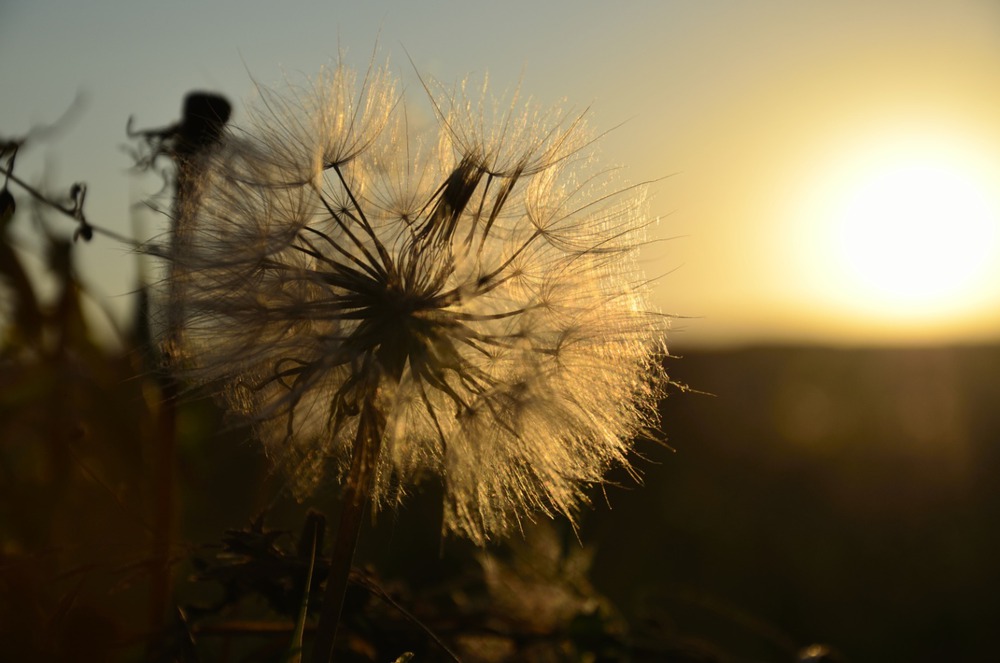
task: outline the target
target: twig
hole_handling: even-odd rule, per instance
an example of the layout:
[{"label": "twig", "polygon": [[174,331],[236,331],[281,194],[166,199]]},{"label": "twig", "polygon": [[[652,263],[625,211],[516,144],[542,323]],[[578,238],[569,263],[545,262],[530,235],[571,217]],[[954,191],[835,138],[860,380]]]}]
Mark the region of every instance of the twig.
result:
[{"label": "twig", "polygon": [[83,210],[83,203],[86,193],[86,186],[80,183],[75,183],[71,189],[71,196],[75,203],[70,206],[55,201],[14,174],[12,168],[7,166],[0,166],[0,173],[37,201],[77,221],[79,227],[73,238],[81,238],[85,241],[89,241],[95,233],[105,236],[134,248],[139,246],[135,240],[102,227],[93,225],[87,220]]}]

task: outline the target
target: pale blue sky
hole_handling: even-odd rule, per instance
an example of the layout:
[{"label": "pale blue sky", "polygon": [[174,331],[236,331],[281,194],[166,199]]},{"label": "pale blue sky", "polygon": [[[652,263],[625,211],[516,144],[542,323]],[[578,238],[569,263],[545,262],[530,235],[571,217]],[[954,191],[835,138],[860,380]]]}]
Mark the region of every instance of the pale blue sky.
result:
[{"label": "pale blue sky", "polygon": [[[189,2],[0,0],[0,135],[16,135],[58,116],[80,91],[86,102],[67,131],[19,157],[18,174],[62,188],[79,179],[89,184],[88,211],[94,223],[131,234],[130,207],[155,189],[155,180],[129,177],[124,127],[131,114],[139,127],[158,127],[177,119],[183,94],[195,88],[222,92],[236,102],[235,123],[241,119],[240,101],[252,95],[252,77],[265,84],[279,83],[285,73],[312,75],[346,48],[348,61],[364,68],[377,42],[413,95],[420,94],[407,53],[422,74],[449,82],[486,72],[500,89],[517,85],[542,102],[592,108],[591,123],[600,130],[618,125],[601,143],[605,159],[625,165],[627,177],[636,182],[678,173],[655,186],[651,213],[662,218],[656,232],[659,237],[681,236],[646,252],[646,272],[666,275],[657,283],[656,304],[662,311],[698,317],[678,324],[680,345],[758,340],[881,342],[914,338],[883,320],[869,324],[835,295],[809,289],[827,287],[838,275],[810,274],[809,235],[795,244],[798,230],[820,223],[818,213],[800,200],[846,157],[837,150],[879,146],[880,136],[906,130],[917,136],[940,133],[945,144],[976,145],[979,171],[1000,208],[1000,10],[992,2],[543,2],[339,2]],[[79,248],[80,271],[101,295],[120,309],[135,281],[135,259],[105,239]],[[1000,277],[997,290],[984,290],[979,298],[998,313],[972,327],[945,327],[916,340],[1000,339]],[[147,212],[142,228],[153,233],[158,220]]]}]

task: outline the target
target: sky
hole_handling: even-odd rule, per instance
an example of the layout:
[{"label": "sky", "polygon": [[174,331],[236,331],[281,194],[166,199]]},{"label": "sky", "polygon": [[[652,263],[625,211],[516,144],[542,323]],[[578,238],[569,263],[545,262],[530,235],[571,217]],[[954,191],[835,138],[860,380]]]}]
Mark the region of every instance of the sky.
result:
[{"label": "sky", "polygon": [[[609,131],[599,143],[603,159],[623,166],[626,179],[651,184],[652,243],[643,251],[642,266],[655,281],[654,306],[676,317],[671,335],[674,347],[776,343],[880,345],[1000,342],[1000,3],[983,1],[829,2],[772,1],[476,2],[303,1],[191,2],[0,0],[0,137],[17,136],[75,109],[58,134],[36,143],[18,157],[17,173],[48,190],[63,191],[77,179],[88,183],[87,211],[91,222],[131,236],[155,234],[166,220],[136,206],[157,190],[157,180],[130,174],[125,125],[131,115],[138,127],[160,127],[179,119],[181,100],[191,90],[220,91],[235,102],[235,124],[256,83],[279,85],[287,76],[312,75],[342,55],[355,68],[387,57],[411,97],[422,94],[416,73],[449,83],[485,74],[501,90],[516,87],[539,102],[588,110],[591,127]],[[78,269],[99,303],[124,317],[137,281],[137,259],[126,248],[101,238],[77,249]],[[30,228],[19,228],[30,250]]]}]

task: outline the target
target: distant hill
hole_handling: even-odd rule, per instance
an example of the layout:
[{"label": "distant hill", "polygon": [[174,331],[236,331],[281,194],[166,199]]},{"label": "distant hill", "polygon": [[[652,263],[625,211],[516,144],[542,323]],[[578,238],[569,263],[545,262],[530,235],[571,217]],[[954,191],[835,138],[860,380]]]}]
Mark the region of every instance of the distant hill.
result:
[{"label": "distant hill", "polygon": [[764,347],[744,350],[688,353],[669,364],[672,379],[712,395],[674,390],[663,406],[663,430],[675,454],[646,442],[637,448],[653,462],[638,462],[645,476],[643,488],[610,491],[611,510],[599,509],[584,529],[583,540],[600,542],[596,563],[600,587],[636,612],[665,612],[679,631],[703,636],[745,659],[786,661],[790,648],[818,641],[836,645],[850,661],[983,661],[995,656],[1000,570],[1000,346],[887,350]]}]

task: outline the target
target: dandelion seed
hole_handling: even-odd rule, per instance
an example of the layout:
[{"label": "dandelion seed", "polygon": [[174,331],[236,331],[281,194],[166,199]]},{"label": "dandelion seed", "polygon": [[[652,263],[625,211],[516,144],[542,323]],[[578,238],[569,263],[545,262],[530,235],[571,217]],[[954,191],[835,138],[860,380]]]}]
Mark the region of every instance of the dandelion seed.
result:
[{"label": "dandelion seed", "polygon": [[414,133],[387,70],[374,69],[361,81],[342,65],[321,76],[314,90],[296,90],[293,97],[264,90],[247,126],[227,131],[205,160],[195,201],[179,213],[170,256],[168,310],[178,366],[190,380],[216,385],[230,408],[250,418],[268,452],[303,496],[330,475],[349,483],[363,465],[371,475],[371,497],[376,507],[396,504],[419,481],[437,476],[445,488],[444,527],[481,543],[537,512],[573,517],[592,485],[613,465],[626,466],[631,439],[655,422],[664,329],[661,318],[650,311],[634,254],[645,238],[641,189],[621,187],[590,158],[594,148],[581,116],[499,106],[488,95],[436,89],[431,94],[439,131],[430,137]]}]

